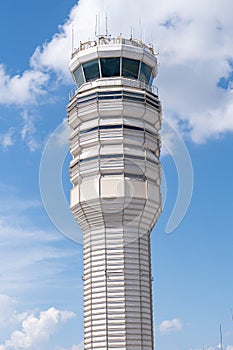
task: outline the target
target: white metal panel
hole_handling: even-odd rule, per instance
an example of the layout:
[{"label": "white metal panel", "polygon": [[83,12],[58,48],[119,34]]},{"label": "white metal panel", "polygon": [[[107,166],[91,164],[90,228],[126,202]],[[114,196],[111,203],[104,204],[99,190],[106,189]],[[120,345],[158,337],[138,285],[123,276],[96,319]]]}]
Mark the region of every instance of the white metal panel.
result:
[{"label": "white metal panel", "polygon": [[102,198],[109,197],[123,197],[125,192],[124,185],[124,180],[122,177],[118,177],[116,176],[117,177],[102,178],[100,188],[101,186],[101,196]]},{"label": "white metal panel", "polygon": [[70,195],[70,206],[72,207],[78,204],[79,202],[79,189],[76,185],[72,190],[71,188]]}]

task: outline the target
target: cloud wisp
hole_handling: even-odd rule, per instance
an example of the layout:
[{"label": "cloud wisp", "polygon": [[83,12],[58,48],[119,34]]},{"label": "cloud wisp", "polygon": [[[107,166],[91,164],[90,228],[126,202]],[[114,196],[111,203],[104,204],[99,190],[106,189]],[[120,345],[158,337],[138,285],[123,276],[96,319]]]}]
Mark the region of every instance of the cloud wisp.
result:
[{"label": "cloud wisp", "polygon": [[15,142],[14,138],[15,134],[15,129],[12,127],[5,132],[6,133],[1,133],[0,136],[0,145],[2,146],[3,150],[7,150],[9,147],[13,146]]},{"label": "cloud wisp", "polygon": [[30,151],[33,152],[40,148],[41,147],[41,143],[35,138],[36,129],[33,118],[28,112],[27,110],[24,110],[22,114],[23,124],[23,126],[21,130],[21,140],[25,142],[27,145]]},{"label": "cloud wisp", "polygon": [[163,335],[175,332],[178,332],[182,330],[183,329],[183,325],[181,320],[179,318],[175,318],[170,320],[165,320],[161,322],[158,329],[160,334]]},{"label": "cloud wisp", "polygon": [[16,324],[20,322],[26,318],[28,313],[26,312],[21,313],[17,313],[16,308],[17,301],[6,294],[0,294],[0,306],[1,304],[0,311],[0,326],[1,328],[6,327],[10,326],[8,325]]},{"label": "cloud wisp", "polygon": [[[193,349],[195,348],[190,348],[187,350],[204,350],[202,349],[209,350],[217,350],[222,349],[222,346],[220,345],[216,346],[206,346]],[[227,345],[225,349],[225,346],[224,349],[229,350],[233,350],[233,346],[229,345]]]}]

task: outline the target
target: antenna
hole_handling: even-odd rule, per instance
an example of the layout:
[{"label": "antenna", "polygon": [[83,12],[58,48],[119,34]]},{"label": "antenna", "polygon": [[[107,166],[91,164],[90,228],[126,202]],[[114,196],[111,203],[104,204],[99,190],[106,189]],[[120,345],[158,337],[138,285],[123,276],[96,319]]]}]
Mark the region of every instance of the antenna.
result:
[{"label": "antenna", "polygon": [[135,36],[135,29],[132,25],[131,31],[132,29],[132,38],[136,37]]},{"label": "antenna", "polygon": [[108,29],[108,18],[107,13],[106,11],[105,18],[105,28],[106,36],[107,38],[109,34]]},{"label": "antenna", "polygon": [[103,25],[103,21],[101,21],[101,17],[99,12],[98,14],[96,14],[95,34],[95,36],[99,39],[106,39],[110,40],[111,35],[109,35],[108,24],[108,16],[106,12],[104,20],[105,19],[104,23],[105,27],[105,34],[104,31],[102,33]]},{"label": "antenna", "polygon": [[142,41],[142,26],[141,15],[139,18],[139,23],[140,37],[140,41]]},{"label": "antenna", "polygon": [[133,28],[131,24],[131,26],[130,38],[132,41],[133,35]]},{"label": "antenna", "polygon": [[72,24],[71,40],[71,51],[72,49],[71,54],[73,54],[74,50],[74,28]]},{"label": "antenna", "polygon": [[100,13],[98,13],[98,25],[97,36],[101,35],[100,34]]},{"label": "antenna", "polygon": [[146,31],[144,28],[142,40],[145,44],[146,42]]},{"label": "antenna", "polygon": [[95,35],[97,38],[97,32],[98,20],[98,16],[96,13],[96,17],[95,30]]},{"label": "antenna", "polygon": [[220,341],[219,348],[222,350],[223,350],[223,343],[222,330],[221,323],[220,325]]}]

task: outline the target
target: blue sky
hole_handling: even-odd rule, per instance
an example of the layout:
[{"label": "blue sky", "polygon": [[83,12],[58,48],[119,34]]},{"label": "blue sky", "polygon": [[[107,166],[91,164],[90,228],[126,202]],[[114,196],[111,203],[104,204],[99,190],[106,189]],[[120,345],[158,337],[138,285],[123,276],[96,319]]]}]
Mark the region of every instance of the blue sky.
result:
[{"label": "blue sky", "polygon": [[[144,40],[152,43],[159,52],[159,75],[156,83],[162,100],[164,121],[169,122],[185,142],[191,159],[194,176],[192,198],[186,214],[178,227],[167,235],[166,228],[177,198],[178,188],[185,195],[192,188],[184,189],[184,183],[178,183],[178,177],[191,179],[186,160],[176,168],[176,158],[184,150],[177,147],[175,134],[164,129],[163,134],[164,152],[161,160],[166,184],[167,194],[163,212],[152,234],[152,250],[154,313],[157,350],[216,350],[219,342],[219,324],[222,324],[225,350],[233,350],[233,324],[231,312],[233,305],[233,283],[232,276],[233,254],[232,187],[233,167],[232,153],[233,145],[233,103],[232,97],[233,57],[232,40],[233,30],[232,17],[233,5],[231,0],[215,1],[173,0],[168,2],[147,0],[145,4],[138,1],[88,0],[73,1],[69,0],[55,0],[35,2],[11,0],[0,4],[0,163],[0,350],[28,349],[33,350],[80,350],[83,337],[82,277],[82,246],[68,239],[56,228],[46,212],[41,199],[39,182],[41,157],[47,140],[65,118],[69,92],[73,85],[68,70],[71,47],[71,30],[73,25],[75,36],[75,45],[93,36],[96,13],[108,12],[109,29],[113,36],[121,32],[128,38],[132,25],[135,36],[140,37],[139,15],[141,19]],[[70,187],[68,173],[69,154],[67,155],[62,170],[63,188],[67,198]],[[67,133],[60,134],[62,151],[67,147],[66,139]]]}]

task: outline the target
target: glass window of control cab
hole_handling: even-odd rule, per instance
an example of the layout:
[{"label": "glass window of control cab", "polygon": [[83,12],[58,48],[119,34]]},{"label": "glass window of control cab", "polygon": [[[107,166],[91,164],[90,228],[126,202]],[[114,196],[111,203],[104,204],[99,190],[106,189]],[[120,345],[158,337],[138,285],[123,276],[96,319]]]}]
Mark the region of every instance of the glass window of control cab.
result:
[{"label": "glass window of control cab", "polygon": [[152,85],[150,84],[151,82],[152,68],[147,65],[143,62],[141,62],[140,72],[139,79],[141,81],[148,85],[148,84]]},{"label": "glass window of control cab", "polygon": [[108,58],[101,58],[90,61],[85,63],[77,68],[74,72],[74,77],[76,82],[79,88],[85,82],[92,81],[99,78],[118,77],[122,76],[123,77],[131,79],[139,80],[147,85],[152,85],[153,80],[152,71],[152,67],[146,64],[142,61],[131,59],[124,57],[112,57]]},{"label": "glass window of control cab", "polygon": [[73,75],[74,73],[75,80],[77,84],[78,87],[82,85],[85,82],[84,79],[83,73],[82,66],[80,66],[74,71]]},{"label": "glass window of control cab", "polygon": [[98,59],[95,59],[95,60],[84,63],[83,66],[84,74],[87,82],[90,81],[92,81],[96,79],[100,78],[99,66],[99,62]]},{"label": "glass window of control cab", "polygon": [[117,58],[101,58],[100,60],[102,77],[111,77],[120,76],[120,57],[115,57]]},{"label": "glass window of control cab", "polygon": [[132,59],[124,58],[123,56],[122,61],[122,76],[127,78],[138,79],[139,69],[140,61]]}]

